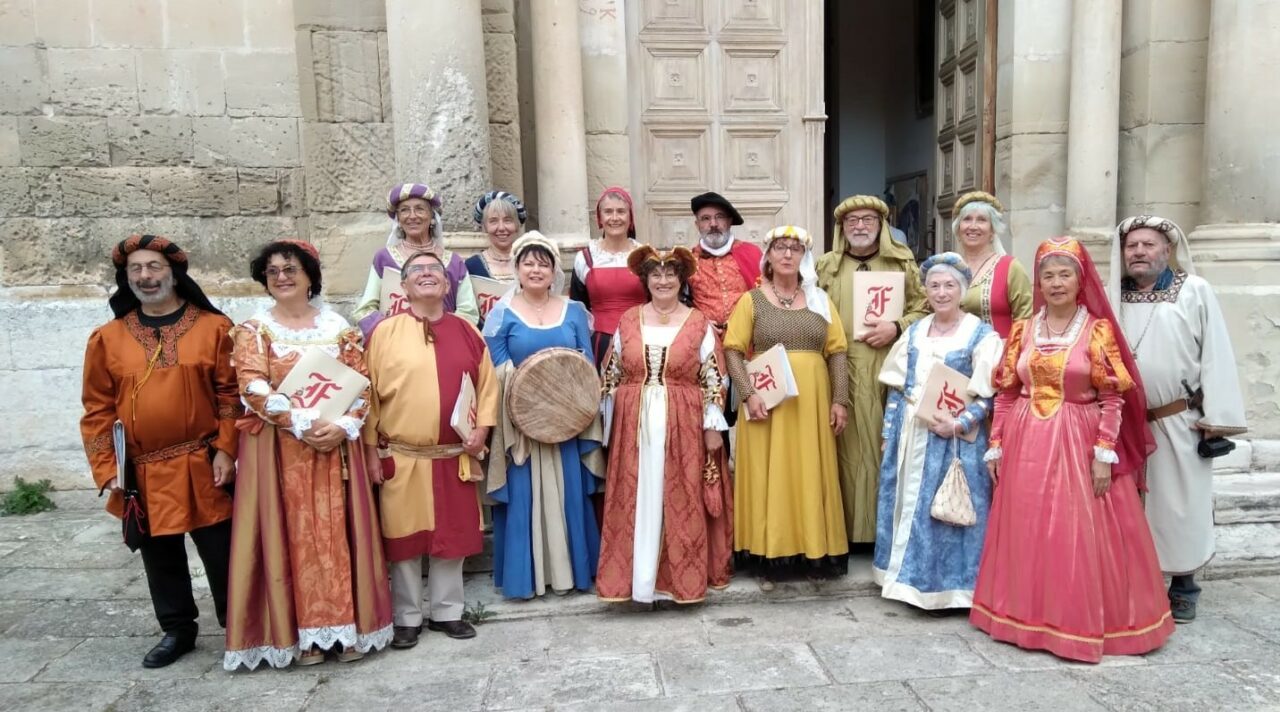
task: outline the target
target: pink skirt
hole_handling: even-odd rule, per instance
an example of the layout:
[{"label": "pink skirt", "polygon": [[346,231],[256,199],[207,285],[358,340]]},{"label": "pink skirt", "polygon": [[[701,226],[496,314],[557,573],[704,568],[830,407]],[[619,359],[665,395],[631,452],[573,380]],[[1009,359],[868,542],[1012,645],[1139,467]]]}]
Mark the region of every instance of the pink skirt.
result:
[{"label": "pink skirt", "polygon": [[1100,412],[1094,404],[1065,403],[1051,419],[1039,419],[1031,412],[1029,400],[1022,398],[1013,406],[1006,422],[1002,457],[969,621],[993,638],[1025,648],[1046,650],[1062,658],[1097,663],[1103,655],[1146,653],[1161,646],[1175,627],[1151,535],[1134,481],[1128,477],[1117,477],[1102,498],[1093,495],[1091,467]]}]

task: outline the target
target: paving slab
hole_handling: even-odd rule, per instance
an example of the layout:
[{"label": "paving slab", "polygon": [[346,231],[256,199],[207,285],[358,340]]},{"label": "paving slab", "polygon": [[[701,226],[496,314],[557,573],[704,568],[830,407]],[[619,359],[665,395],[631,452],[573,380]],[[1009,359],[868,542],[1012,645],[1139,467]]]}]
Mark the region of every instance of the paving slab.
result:
[{"label": "paving slab", "polygon": [[918,712],[926,709],[911,690],[901,682],[885,682],[827,686],[823,687],[746,693],[740,696],[742,709],[748,712],[845,712],[852,710],[872,712]]},{"label": "paving slab", "polygon": [[4,637],[0,639],[0,660],[5,661],[0,667],[0,683],[21,682],[30,680],[81,643],[83,639],[53,638],[40,638],[27,640]]},{"label": "paving slab", "polygon": [[484,708],[488,710],[505,710],[581,702],[612,703],[620,701],[654,699],[662,694],[650,655],[620,655],[594,658],[554,659],[543,661],[499,665],[495,667],[491,683],[484,699]]},{"label": "paving slab", "polygon": [[100,516],[86,512],[60,513],[56,511],[41,514],[0,518],[0,542],[17,542],[40,541],[65,542],[71,541],[75,536],[101,522],[104,517],[110,517],[104,513]]},{"label": "paving slab", "polygon": [[556,618],[551,619],[551,641],[548,653],[551,657],[582,657],[626,653],[644,653],[653,650],[671,649],[688,650],[710,649],[703,628],[700,611],[683,607],[678,609],[653,611],[645,610],[621,609],[612,614],[597,614]]},{"label": "paving slab", "polygon": [[54,637],[125,637],[148,636],[159,638],[161,632],[149,600],[57,600],[24,602],[32,606],[4,632],[6,636],[19,638]]},{"label": "paving slab", "polygon": [[[714,695],[673,698],[664,698],[634,701],[610,701],[607,706],[608,712],[741,712],[737,697],[733,695]],[[556,704],[550,708],[556,712],[599,712],[603,707],[597,702],[590,703]]]},{"label": "paving slab", "polygon": [[1248,685],[1228,666],[1212,663],[1185,663],[1069,673],[1089,686],[1091,697],[1117,712],[1202,712],[1206,710],[1259,710],[1280,708],[1280,690],[1274,686]]},{"label": "paving slab", "polygon": [[1177,625],[1174,633],[1163,647],[1146,655],[1148,662],[1161,665],[1177,663],[1256,659],[1260,656],[1280,662],[1280,652],[1264,638],[1248,631],[1221,615],[1199,615],[1194,623]]},{"label": "paving slab", "polygon": [[733,645],[772,640],[801,640],[848,639],[858,635],[865,630],[857,624],[845,601],[814,600],[801,603],[757,603],[728,606],[709,607],[702,611],[701,617],[708,641],[714,646]]},{"label": "paving slab", "polygon": [[[42,601],[0,599],[0,635],[7,635],[7,631],[30,616],[34,615],[47,603]],[[34,637],[27,635],[15,635],[14,638],[29,638]]]},{"label": "paving slab", "polygon": [[720,646],[707,650],[672,650],[655,653],[662,676],[663,686],[667,694],[673,696],[723,693],[741,691],[810,687],[830,684],[830,680],[808,645],[801,643],[781,643],[762,640],[753,645]]},{"label": "paving slab", "polygon": [[98,684],[66,683],[10,683],[0,684],[0,709],[25,712],[64,712],[71,709],[80,712],[96,712],[117,709],[114,704],[127,692],[132,682]]},{"label": "paving slab", "polygon": [[[1013,672],[1021,672],[1083,668],[1143,665],[1149,661],[1143,656],[1105,656],[1100,663],[1092,664],[1062,659],[1044,650],[1031,650],[1020,648],[1015,645],[995,640],[979,630],[978,635],[966,637],[970,645],[981,657],[1000,669]],[[1174,639],[1170,644],[1177,645],[1180,641]]]},{"label": "paving slab", "polygon": [[1271,599],[1280,601],[1280,577],[1257,577],[1255,578],[1249,578],[1233,579],[1232,582],[1240,586],[1247,588]]},{"label": "paving slab", "polygon": [[[373,710],[416,710],[450,712],[457,710],[479,710],[490,681],[491,671],[489,666],[422,665],[412,674],[388,674],[376,664],[382,661],[369,657],[357,665],[342,666],[361,669],[361,674],[323,677],[307,701],[306,708],[320,712],[369,712]],[[263,671],[265,677],[278,671]]]},{"label": "paving slab", "polygon": [[[231,684],[222,679],[157,679],[136,684],[111,707],[120,712],[214,712],[288,712],[304,709],[309,699],[320,684],[320,676],[296,671],[266,671],[272,674],[246,675]],[[365,709],[377,709],[372,706]]]},{"label": "paving slab", "polygon": [[1044,671],[1017,675],[999,674],[913,680],[906,683],[933,712],[971,712],[982,709],[1004,709],[1025,712],[1040,710],[1055,712],[1066,710],[1073,712],[1107,712],[1108,708],[1090,696],[1089,686],[1064,672]]},{"label": "paving slab", "polygon": [[20,547],[0,560],[0,565],[19,568],[94,569],[119,569],[136,565],[141,568],[140,555],[131,552],[117,540],[109,544],[103,543],[52,542],[34,541],[21,543]]},{"label": "paving slab", "polygon": [[547,619],[490,622],[476,627],[477,636],[469,640],[454,640],[441,633],[423,629],[417,646],[409,649],[386,649],[371,654],[358,664],[340,664],[332,660],[317,668],[334,677],[349,675],[367,675],[372,668],[379,674],[391,677],[401,675],[412,676],[420,674],[422,670],[443,664],[456,665],[482,664],[486,665],[546,661],[551,634],[550,630],[551,622]]},{"label": "paving slab", "polygon": [[8,569],[0,579],[0,599],[23,599],[46,600],[69,599],[107,599],[119,597],[122,590],[137,577],[137,573],[127,569],[107,570],[94,570],[91,574],[82,569]]},{"label": "paving slab", "polygon": [[874,637],[832,642],[823,641],[812,643],[813,650],[837,682],[846,683],[905,680],[933,677],[964,675],[991,672],[992,665],[976,654],[963,637],[949,633],[907,635],[906,636]]},{"label": "paving slab", "polygon": [[222,637],[200,636],[195,649],[168,667],[157,669],[144,668],[141,664],[142,659],[158,639],[132,638],[88,638],[46,666],[35,681],[42,682],[115,682],[137,680],[170,680],[198,678],[216,668],[221,669]]}]

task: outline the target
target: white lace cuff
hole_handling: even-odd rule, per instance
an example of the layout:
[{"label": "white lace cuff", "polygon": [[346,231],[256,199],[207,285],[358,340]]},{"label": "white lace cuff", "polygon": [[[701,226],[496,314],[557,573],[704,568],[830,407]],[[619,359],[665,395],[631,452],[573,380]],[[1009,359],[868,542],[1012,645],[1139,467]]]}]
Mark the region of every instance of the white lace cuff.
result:
[{"label": "white lace cuff", "polygon": [[345,415],[335,419],[334,424],[341,428],[345,431],[347,439],[353,441],[357,439],[360,435],[363,423],[359,420],[349,415]]},{"label": "white lace cuff", "polygon": [[290,411],[291,404],[288,397],[280,393],[273,393],[267,397],[264,406],[265,413],[269,416]]},{"label": "white lace cuff", "polygon": [[724,416],[722,408],[718,405],[714,403],[708,403],[705,409],[703,427],[704,430],[710,430],[725,431],[729,430],[729,426]]},{"label": "white lace cuff", "polygon": [[1094,451],[1095,461],[1111,464],[1118,464],[1118,454],[1113,450],[1095,446]]},{"label": "white lace cuff", "polygon": [[245,389],[246,393],[259,396],[267,396],[271,394],[271,390],[268,382],[263,379],[254,379],[248,383]]},{"label": "white lace cuff", "polygon": [[318,410],[313,408],[300,408],[291,410],[291,424],[289,428],[293,435],[300,440],[303,438],[303,434],[311,428],[314,422],[319,416]]},{"label": "white lace cuff", "polygon": [[983,458],[984,462],[999,461],[1002,457],[1002,447],[999,447],[988,449]]}]

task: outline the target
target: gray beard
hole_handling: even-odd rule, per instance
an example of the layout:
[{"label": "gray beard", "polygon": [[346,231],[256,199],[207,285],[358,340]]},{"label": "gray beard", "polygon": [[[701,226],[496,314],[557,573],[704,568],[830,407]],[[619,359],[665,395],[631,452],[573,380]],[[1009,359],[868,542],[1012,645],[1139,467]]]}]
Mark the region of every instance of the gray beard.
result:
[{"label": "gray beard", "polygon": [[700,239],[703,244],[712,249],[721,249],[728,243],[731,238],[731,231],[721,233],[700,233]]},{"label": "gray beard", "polygon": [[162,303],[170,299],[174,295],[175,279],[171,272],[170,274],[160,280],[161,289],[154,294],[147,294],[138,289],[133,282],[128,283],[131,290],[140,303],[148,305]]}]

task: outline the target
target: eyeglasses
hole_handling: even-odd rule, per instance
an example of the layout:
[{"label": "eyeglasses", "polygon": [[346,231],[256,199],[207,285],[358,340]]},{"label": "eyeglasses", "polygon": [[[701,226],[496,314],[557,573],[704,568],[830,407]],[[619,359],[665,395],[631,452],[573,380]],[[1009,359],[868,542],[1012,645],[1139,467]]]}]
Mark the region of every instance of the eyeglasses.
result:
[{"label": "eyeglasses", "polygon": [[270,267],[265,270],[266,277],[273,280],[277,280],[282,278],[293,279],[300,271],[297,266],[289,265],[282,268]]},{"label": "eyeglasses", "polygon": [[801,242],[792,240],[786,241],[779,240],[774,242],[770,247],[770,251],[777,254],[792,253],[802,254],[805,250],[804,246]]},{"label": "eyeglasses", "polygon": [[398,217],[419,216],[424,216],[428,215],[432,212],[428,207],[417,205],[398,207],[397,212]]},{"label": "eyeglasses", "polygon": [[842,219],[844,224],[852,226],[864,225],[869,227],[877,224],[880,218],[873,215],[862,216],[848,215]]},{"label": "eyeglasses", "polygon": [[138,263],[130,264],[127,268],[128,275],[137,276],[145,272],[150,273],[163,273],[169,269],[169,265],[165,262],[153,261],[143,263]]},{"label": "eyeglasses", "polygon": [[414,264],[404,270],[404,277],[410,277],[428,271],[436,272],[444,275],[446,271],[442,265],[435,263],[429,264]]}]

